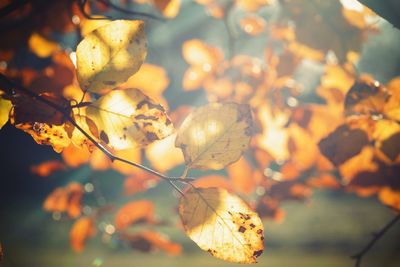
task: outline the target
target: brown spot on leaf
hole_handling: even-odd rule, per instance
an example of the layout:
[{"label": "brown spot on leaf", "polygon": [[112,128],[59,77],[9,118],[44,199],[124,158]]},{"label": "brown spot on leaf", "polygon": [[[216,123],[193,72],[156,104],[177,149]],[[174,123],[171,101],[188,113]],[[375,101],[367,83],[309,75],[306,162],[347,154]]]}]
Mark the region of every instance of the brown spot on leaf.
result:
[{"label": "brown spot on leaf", "polygon": [[109,139],[107,134],[103,131],[101,131],[100,134],[100,139],[107,144],[109,143]]},{"label": "brown spot on leaf", "polygon": [[242,233],[244,233],[246,230],[246,228],[242,226],[240,226],[238,231]]}]

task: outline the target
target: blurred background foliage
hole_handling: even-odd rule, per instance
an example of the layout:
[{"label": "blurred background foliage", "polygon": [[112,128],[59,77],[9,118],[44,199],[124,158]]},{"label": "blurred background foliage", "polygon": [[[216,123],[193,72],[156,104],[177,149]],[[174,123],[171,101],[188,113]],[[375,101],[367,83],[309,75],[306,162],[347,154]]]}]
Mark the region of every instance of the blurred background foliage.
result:
[{"label": "blurred background foliage", "polygon": [[[7,255],[0,265],[5,267],[30,266],[156,266],[230,266],[234,264],[221,262],[200,251],[183,233],[176,223],[178,216],[176,212],[177,197],[166,184],[162,183],[156,187],[132,196],[122,196],[124,176],[111,170],[105,172],[93,171],[88,165],[46,177],[39,177],[31,173],[30,167],[51,159],[61,160],[61,156],[48,147],[35,144],[29,135],[7,124],[0,132],[1,177],[0,194],[0,240]],[[259,259],[259,266],[353,266],[350,255],[359,250],[370,238],[371,233],[379,229],[393,217],[393,212],[380,204],[375,196],[364,198],[341,191],[315,190],[313,196],[303,202],[286,202],[281,205],[286,217],[280,222],[265,220],[266,251]],[[42,209],[43,201],[57,187],[76,181],[83,184],[92,183],[94,178],[99,186],[102,200],[119,206],[131,200],[146,198],[155,202],[157,218],[166,223],[156,228],[170,236],[172,241],[181,243],[184,249],[183,254],[173,257],[161,253],[151,254],[134,251],[122,246],[111,238],[101,235],[89,240],[83,253],[77,255],[69,247],[69,231],[73,222],[56,218]],[[188,0],[181,3],[180,11],[174,19],[162,21],[147,19],[146,29],[149,45],[149,50],[146,62],[159,65],[166,71],[170,82],[163,95],[171,111],[183,104],[198,106],[208,102],[204,91],[192,91],[182,94],[182,78],[188,66],[182,55],[182,44],[189,39],[200,39],[206,43],[219,47],[228,55],[230,50],[230,40],[223,20],[211,19],[205,8],[192,1]],[[380,31],[369,36],[362,46],[357,71],[361,73],[369,73],[384,84],[400,73],[400,32],[381,18],[377,23]],[[397,224],[364,259],[363,266],[399,266],[400,228]],[[313,93],[323,69],[319,64],[303,64],[296,72],[296,79],[306,89],[302,101],[314,101]],[[267,34],[251,38],[242,36],[235,41],[235,53],[263,58],[265,43],[269,41]],[[13,63],[17,66],[42,69],[51,63],[48,59],[38,59],[26,46],[16,47]],[[51,37],[71,53],[79,40],[75,32],[55,33]],[[137,11],[156,14],[154,7],[129,2],[126,6]],[[134,18],[115,10],[106,10],[106,14],[116,18]],[[259,10],[261,16],[271,17],[278,13],[273,7]],[[171,171],[169,175],[181,175],[182,166]],[[105,216],[102,223],[109,224],[114,218]],[[100,7],[94,7],[94,12],[103,13]],[[201,176],[201,172],[194,172],[190,176]],[[86,199],[89,203],[95,199],[90,196]],[[8,36],[2,34],[2,39]]]}]

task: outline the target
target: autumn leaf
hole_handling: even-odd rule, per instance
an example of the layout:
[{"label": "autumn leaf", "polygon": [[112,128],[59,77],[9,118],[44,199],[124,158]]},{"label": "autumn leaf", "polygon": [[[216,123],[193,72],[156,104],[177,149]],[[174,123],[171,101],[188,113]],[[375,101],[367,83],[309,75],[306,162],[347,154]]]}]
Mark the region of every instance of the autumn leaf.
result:
[{"label": "autumn leaf", "polygon": [[90,33],[81,41],[77,47],[76,55],[77,59],[77,70],[78,80],[82,89],[98,93],[104,90],[111,89],[126,81],[129,77],[139,70],[147,54],[147,43],[144,30],[144,21],[116,20],[100,27]]},{"label": "autumn leaf", "polygon": [[197,178],[193,183],[192,181],[192,185],[197,188],[207,188],[212,187],[221,188],[226,190],[230,192],[234,192],[233,187],[230,181],[223,176],[219,175],[207,175],[209,176],[205,176]]},{"label": "autumn leaf", "polygon": [[243,157],[237,161],[227,167],[227,171],[233,187],[236,192],[244,194],[249,194],[254,191],[257,184],[253,176],[253,169],[249,162]]},{"label": "autumn leaf", "polygon": [[252,134],[252,118],[249,106],[232,103],[213,103],[199,108],[190,114],[183,122],[178,132],[175,145],[181,148],[185,157],[185,161],[189,168],[210,169],[220,169],[238,160],[244,150],[248,148],[250,139]]},{"label": "autumn leaf", "polygon": [[181,198],[179,208],[179,212],[186,234],[202,249],[209,252],[213,256],[227,261],[241,263],[255,263],[257,258],[263,252],[264,246],[263,226],[261,220],[256,213],[252,211],[246,203],[237,196],[229,194],[226,190],[217,188],[191,188]]},{"label": "autumn leaf", "polygon": [[100,139],[103,143],[113,148],[118,150],[136,147],[140,147],[169,136],[173,131],[173,125],[167,116],[163,107],[152,100],[137,89],[127,89],[123,90],[113,90],[92,103],[87,107],[86,116],[92,120],[97,127]]},{"label": "autumn leaf", "polygon": [[9,119],[10,109],[11,111],[12,105],[11,101],[5,99],[0,96],[0,129],[6,124]]},{"label": "autumn leaf", "polygon": [[73,182],[66,186],[57,188],[47,197],[43,205],[44,210],[51,212],[65,212],[72,218],[78,217],[81,213],[81,202],[83,195],[84,191],[82,186],[79,183]]},{"label": "autumn leaf", "polygon": [[176,134],[175,133],[161,140],[156,141],[146,147],[145,152],[146,157],[149,161],[151,165],[157,170],[164,173],[184,163],[184,158],[182,152],[179,148],[175,147]]},{"label": "autumn leaf", "polygon": [[33,33],[30,37],[28,41],[29,47],[31,51],[39,57],[44,58],[48,57],[57,52],[60,50],[60,46],[55,42],[48,40],[42,36],[37,33]]},{"label": "autumn leaf", "polygon": [[384,204],[395,209],[395,210],[400,211],[400,190],[393,190],[389,187],[385,187],[379,191],[379,200]]},{"label": "autumn leaf", "polygon": [[154,214],[154,205],[152,202],[145,200],[136,200],[138,201],[133,201],[126,204],[120,208],[117,212],[115,216],[115,223],[117,230],[121,230],[125,229],[136,222],[143,220],[148,223],[155,223]]},{"label": "autumn leaf", "polygon": [[76,252],[82,252],[84,248],[85,244],[85,243],[89,238],[93,237],[96,233],[95,223],[93,219],[89,217],[81,217],[74,223],[71,229],[69,234],[70,236],[70,242],[72,249]]},{"label": "autumn leaf", "polygon": [[42,177],[46,177],[54,173],[55,172],[65,170],[66,168],[65,164],[57,160],[50,160],[48,161],[42,162],[41,164],[33,166],[30,167],[31,172],[37,175]]},{"label": "autumn leaf", "polygon": [[342,125],[335,130],[335,131],[324,138],[319,142],[319,146],[321,153],[329,159],[334,165],[339,165],[358,154],[364,146],[368,145],[369,142],[367,134],[363,131],[359,129],[351,129],[346,125]]}]

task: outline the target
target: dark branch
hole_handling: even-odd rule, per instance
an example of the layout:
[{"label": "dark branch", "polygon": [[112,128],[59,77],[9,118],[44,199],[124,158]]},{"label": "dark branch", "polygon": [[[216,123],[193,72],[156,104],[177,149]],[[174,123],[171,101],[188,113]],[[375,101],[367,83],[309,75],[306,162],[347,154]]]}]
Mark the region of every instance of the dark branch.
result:
[{"label": "dark branch", "polygon": [[121,158],[116,156],[108,150],[108,149],[98,142],[88,133],[81,127],[78,124],[72,117],[70,114],[70,109],[67,110],[43,97],[16,83],[7,78],[6,76],[0,73],[0,82],[1,88],[6,90],[9,95],[15,94],[14,89],[36,100],[40,101],[45,104],[57,111],[61,113],[65,118],[68,121],[75,127],[91,142],[98,148],[112,161],[118,161],[123,162],[127,164],[141,169],[166,181],[178,192],[183,195],[183,193],[172,181],[179,181],[187,184],[187,179],[183,179],[175,177],[169,177],[162,174],[143,165]]},{"label": "dark branch", "polygon": [[367,245],[360,251],[351,257],[356,261],[355,263],[355,267],[360,267],[361,265],[361,261],[362,259],[375,244],[378,240],[382,238],[387,231],[400,220],[400,214],[396,216],[391,220],[378,232],[373,235],[373,237]]}]

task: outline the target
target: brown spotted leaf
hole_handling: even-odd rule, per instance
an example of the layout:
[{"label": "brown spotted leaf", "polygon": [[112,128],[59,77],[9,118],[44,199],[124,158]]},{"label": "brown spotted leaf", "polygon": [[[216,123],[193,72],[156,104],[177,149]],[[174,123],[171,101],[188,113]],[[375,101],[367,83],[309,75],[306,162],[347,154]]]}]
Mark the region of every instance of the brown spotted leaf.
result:
[{"label": "brown spotted leaf", "polygon": [[175,145],[181,148],[184,155],[185,161],[189,168],[210,169],[221,169],[230,164],[238,160],[243,152],[248,148],[250,139],[252,134],[252,126],[253,122],[249,106],[232,103],[213,103],[199,108],[190,114],[183,122],[178,132]]},{"label": "brown spotted leaf", "polygon": [[91,119],[97,127],[99,133],[99,137],[103,143],[117,150],[143,146],[152,143],[153,141],[162,139],[173,133],[173,126],[162,106],[152,100],[137,89],[126,89],[124,90],[114,90],[110,92],[91,104],[87,109],[87,117]]},{"label": "brown spotted leaf", "polygon": [[190,188],[181,199],[179,207],[179,212],[186,234],[202,249],[209,252],[213,256],[221,259],[227,261],[239,263],[255,263],[257,258],[263,252],[264,246],[263,225],[258,215],[253,211],[249,207],[243,200],[236,196],[229,193],[224,189],[216,188]]},{"label": "brown spotted leaf", "polygon": [[88,34],[79,44],[76,51],[77,59],[77,70],[78,80],[82,89],[97,93],[106,90],[114,88],[125,81],[132,75],[139,70],[147,54],[147,43],[144,30],[144,21],[116,20],[100,27]]}]

